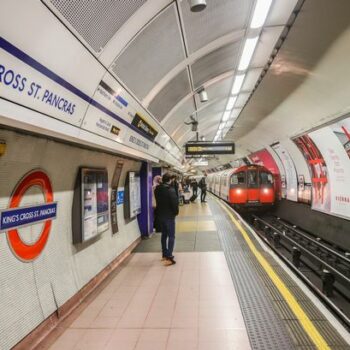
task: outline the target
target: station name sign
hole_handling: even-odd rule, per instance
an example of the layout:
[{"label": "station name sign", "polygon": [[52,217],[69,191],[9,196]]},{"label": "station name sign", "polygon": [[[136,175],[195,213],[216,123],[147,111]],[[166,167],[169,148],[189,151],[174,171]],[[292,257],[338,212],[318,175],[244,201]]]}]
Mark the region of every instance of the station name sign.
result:
[{"label": "station name sign", "polygon": [[190,142],[185,145],[186,155],[194,156],[199,155],[211,155],[234,154],[235,152],[235,144],[233,143],[218,143]]},{"label": "station name sign", "polygon": [[132,125],[133,125],[140,131],[148,138],[152,140],[154,140],[158,133],[158,132],[137,113],[136,113],[132,121]]}]

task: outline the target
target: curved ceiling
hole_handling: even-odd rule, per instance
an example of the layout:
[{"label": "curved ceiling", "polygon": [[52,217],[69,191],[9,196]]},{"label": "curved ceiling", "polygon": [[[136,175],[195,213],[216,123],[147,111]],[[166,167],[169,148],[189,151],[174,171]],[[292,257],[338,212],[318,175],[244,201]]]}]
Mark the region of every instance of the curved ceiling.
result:
[{"label": "curved ceiling", "polygon": [[[259,78],[297,5],[298,0],[273,0],[265,22],[257,28],[252,28],[252,20],[259,0],[207,0],[208,7],[203,11],[198,13],[191,12],[188,0],[145,0],[106,2],[94,2],[86,6],[85,2],[73,2],[69,0],[43,0],[48,6],[75,34],[85,45],[130,91],[162,124],[166,130],[180,147],[195,136],[189,126],[184,124],[192,116],[198,120],[200,135],[209,140],[214,138],[231,94],[232,85],[238,73],[246,73],[230,116],[230,122],[223,128],[226,133],[252,93]],[[255,39],[257,43],[249,65],[238,71],[247,39]],[[200,87],[205,87],[209,96],[209,102],[200,103],[197,92]]]}]

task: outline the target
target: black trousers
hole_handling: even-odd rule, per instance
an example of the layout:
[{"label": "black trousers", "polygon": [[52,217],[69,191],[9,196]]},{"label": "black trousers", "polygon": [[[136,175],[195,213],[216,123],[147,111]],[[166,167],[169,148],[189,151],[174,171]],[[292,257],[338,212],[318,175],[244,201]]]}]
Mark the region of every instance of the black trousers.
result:
[{"label": "black trousers", "polygon": [[206,197],[206,192],[208,191],[204,190],[201,190],[201,202],[204,202]]}]

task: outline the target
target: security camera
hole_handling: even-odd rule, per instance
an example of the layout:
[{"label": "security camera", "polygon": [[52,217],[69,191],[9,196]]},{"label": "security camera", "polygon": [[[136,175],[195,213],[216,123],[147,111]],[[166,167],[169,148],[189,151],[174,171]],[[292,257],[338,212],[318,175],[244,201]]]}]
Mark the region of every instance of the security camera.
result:
[{"label": "security camera", "polygon": [[205,102],[209,101],[208,100],[208,95],[205,89],[204,88],[198,91],[198,92],[200,100],[202,103]]},{"label": "security camera", "polygon": [[190,7],[192,12],[199,12],[205,9],[207,5],[206,2],[206,0],[189,0]]}]

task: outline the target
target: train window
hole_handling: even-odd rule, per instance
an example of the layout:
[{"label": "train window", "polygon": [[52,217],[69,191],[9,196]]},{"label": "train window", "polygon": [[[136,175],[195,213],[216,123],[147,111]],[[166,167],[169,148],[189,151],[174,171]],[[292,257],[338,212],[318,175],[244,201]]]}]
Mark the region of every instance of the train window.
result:
[{"label": "train window", "polygon": [[260,184],[262,185],[273,184],[273,179],[272,174],[265,172],[260,172]]},{"label": "train window", "polygon": [[240,173],[236,173],[232,175],[231,179],[231,183],[232,185],[245,184],[245,172],[238,172]]},{"label": "train window", "polygon": [[258,180],[257,171],[253,170],[249,171],[247,173],[248,186],[249,186],[253,187],[258,186]]}]

